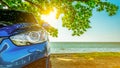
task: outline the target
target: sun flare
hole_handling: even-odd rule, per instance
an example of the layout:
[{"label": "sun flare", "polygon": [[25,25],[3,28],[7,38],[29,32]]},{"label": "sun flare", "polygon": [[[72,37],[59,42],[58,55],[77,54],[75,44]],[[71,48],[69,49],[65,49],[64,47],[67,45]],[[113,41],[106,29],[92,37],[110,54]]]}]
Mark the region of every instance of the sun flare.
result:
[{"label": "sun flare", "polygon": [[57,28],[57,22],[56,24],[57,20],[56,17],[57,9],[53,8],[55,9],[51,12],[49,12],[51,13],[47,15],[43,15],[42,14],[41,19],[48,23],[52,26],[56,28]]}]

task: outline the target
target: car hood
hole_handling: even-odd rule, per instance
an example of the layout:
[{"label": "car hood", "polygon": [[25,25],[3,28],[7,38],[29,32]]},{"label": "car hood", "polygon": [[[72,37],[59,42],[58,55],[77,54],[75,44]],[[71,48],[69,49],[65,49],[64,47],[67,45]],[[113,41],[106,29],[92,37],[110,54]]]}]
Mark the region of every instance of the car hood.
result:
[{"label": "car hood", "polygon": [[[23,24],[24,23],[20,24],[15,24],[11,26],[7,26],[2,28],[0,28],[0,37],[9,36],[13,34],[14,34],[15,31],[22,28],[28,27],[29,25],[25,23]],[[21,31],[22,31],[22,30],[21,29]]]}]

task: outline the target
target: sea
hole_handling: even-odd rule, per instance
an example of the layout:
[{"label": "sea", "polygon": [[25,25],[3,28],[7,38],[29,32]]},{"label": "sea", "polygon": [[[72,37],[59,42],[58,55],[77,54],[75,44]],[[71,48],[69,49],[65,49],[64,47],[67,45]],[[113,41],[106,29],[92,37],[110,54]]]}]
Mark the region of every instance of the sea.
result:
[{"label": "sea", "polygon": [[52,53],[83,53],[98,52],[120,52],[120,42],[50,42],[51,52]]}]

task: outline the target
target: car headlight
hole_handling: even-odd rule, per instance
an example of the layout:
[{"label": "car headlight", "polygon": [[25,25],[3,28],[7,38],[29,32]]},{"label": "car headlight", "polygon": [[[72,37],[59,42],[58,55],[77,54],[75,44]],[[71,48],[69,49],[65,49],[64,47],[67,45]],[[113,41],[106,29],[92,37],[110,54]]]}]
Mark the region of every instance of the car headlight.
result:
[{"label": "car headlight", "polygon": [[14,44],[19,46],[24,45],[29,45],[34,44],[41,43],[48,40],[47,34],[48,33],[42,30],[38,31],[31,31],[19,34],[12,36],[10,38]]}]

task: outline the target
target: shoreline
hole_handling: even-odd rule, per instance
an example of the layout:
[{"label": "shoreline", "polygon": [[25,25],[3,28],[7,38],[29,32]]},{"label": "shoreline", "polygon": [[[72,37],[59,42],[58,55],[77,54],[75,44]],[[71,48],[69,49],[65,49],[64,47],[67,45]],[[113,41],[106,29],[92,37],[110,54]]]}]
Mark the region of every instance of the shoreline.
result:
[{"label": "shoreline", "polygon": [[[55,54],[51,54],[49,63],[51,63],[51,68],[120,68],[120,52],[93,52],[91,53],[67,53]],[[45,59],[40,59],[36,61],[35,62],[30,64],[24,67],[27,68],[39,68],[44,65],[46,64],[42,61],[40,61]],[[43,67],[41,68],[45,68],[47,67]]]},{"label": "shoreline", "polygon": [[66,56],[71,57],[84,57],[88,56],[95,57],[102,57],[100,56],[107,57],[109,56],[114,57],[120,57],[120,52],[91,52],[89,53],[57,53],[51,54],[51,57],[57,56],[62,57],[68,57]]},{"label": "shoreline", "polygon": [[120,68],[120,52],[95,52],[91,53],[70,53],[56,54],[52,54],[51,57],[52,68]]}]

